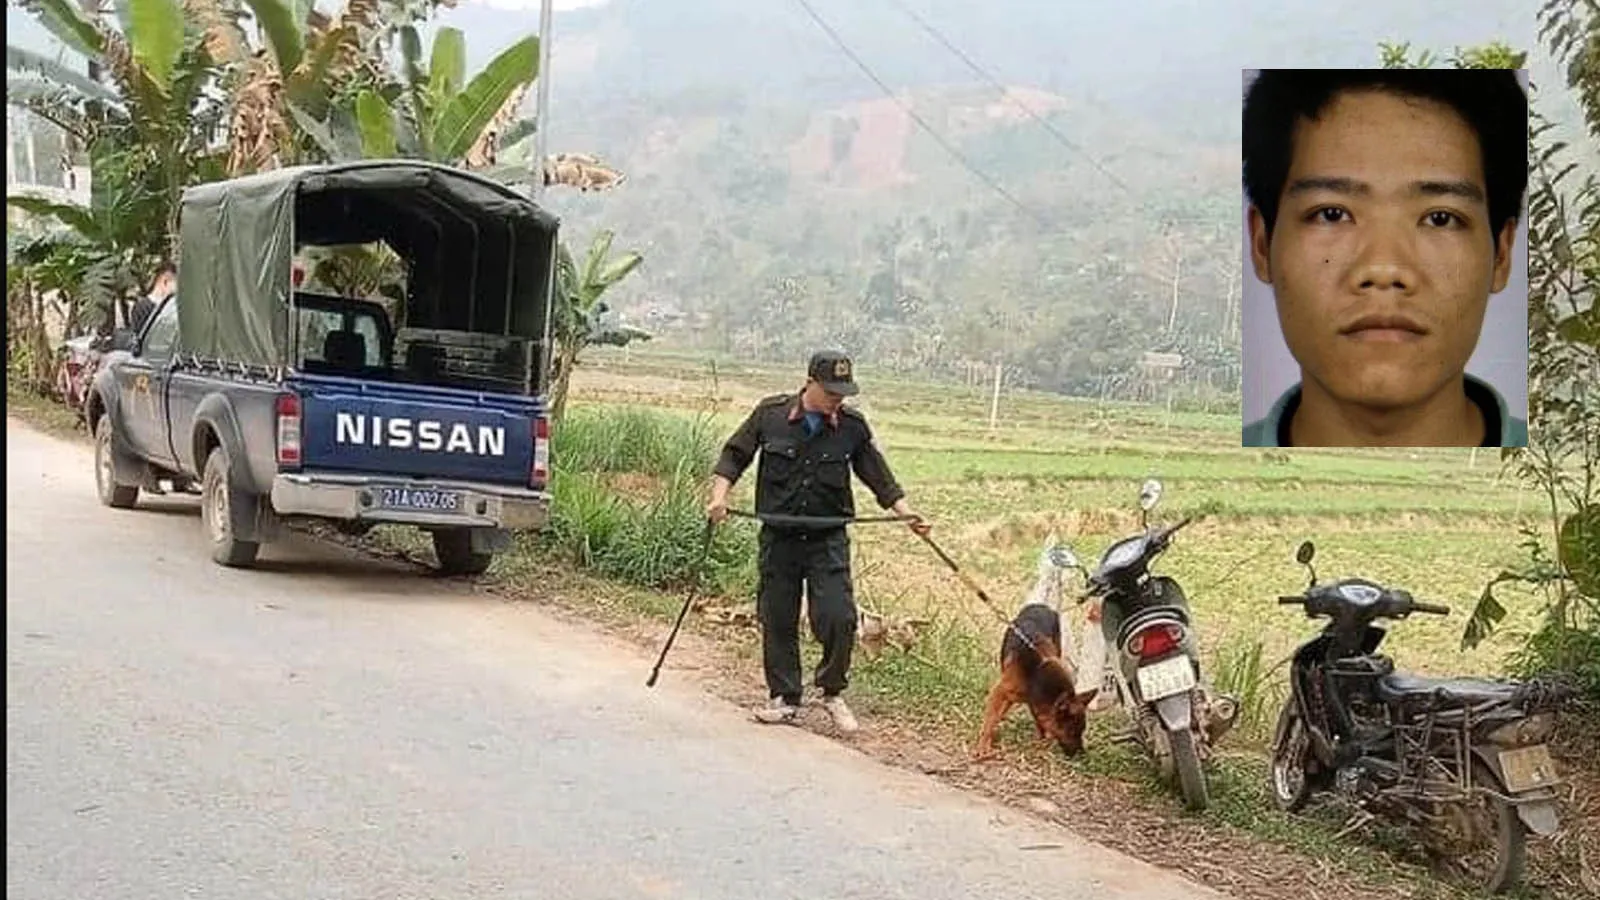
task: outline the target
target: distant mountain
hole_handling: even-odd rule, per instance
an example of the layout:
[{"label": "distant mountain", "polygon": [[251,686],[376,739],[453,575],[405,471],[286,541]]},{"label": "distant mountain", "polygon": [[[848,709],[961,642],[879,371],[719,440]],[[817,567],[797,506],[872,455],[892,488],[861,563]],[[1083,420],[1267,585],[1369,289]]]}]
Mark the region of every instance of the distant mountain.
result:
[{"label": "distant mountain", "polygon": [[[1216,140],[1236,134],[1239,73],[1243,67],[1372,66],[1378,40],[1410,40],[1421,46],[1444,48],[1499,39],[1530,47],[1535,38],[1527,0],[1503,0],[1328,3],[1324,0],[1227,0],[1211,3],[1176,0],[1050,3],[1039,0],[877,0],[809,0],[811,6],[856,54],[896,89],[975,81],[967,66],[897,7],[903,4],[1002,81],[1116,107],[1180,133]],[[691,90],[736,88],[763,104],[796,103],[816,107],[881,94],[807,14],[799,0],[613,0],[602,6],[562,15],[556,20],[554,52],[559,61],[565,41],[582,45],[583,65],[557,66],[551,88],[560,102],[601,103],[607,96],[668,95]],[[451,13],[476,27],[504,35],[519,15],[466,4]]]},{"label": "distant mountain", "polygon": [[[592,196],[556,190],[546,196],[578,247],[600,226],[617,231],[617,248],[641,248],[647,262],[615,296],[617,307],[679,309],[724,348],[749,353],[781,352],[764,334],[783,328],[797,344],[822,339],[925,362],[1004,352],[1024,358],[1044,382],[1080,388],[1156,344],[1177,308],[1188,354],[1228,333],[1238,275],[1238,124],[1243,67],[1375,67],[1380,40],[1440,51],[1497,40],[1533,49],[1534,83],[1558,83],[1536,40],[1528,0],[1213,0],[1072,0],[607,0],[555,15],[549,150],[593,152],[629,174],[621,190]],[[464,30],[471,71],[538,27],[537,0],[463,1],[437,21]],[[8,7],[12,40],[35,41],[43,31]],[[1544,103],[1545,112],[1576,121],[1571,102]],[[1182,275],[1178,292],[1163,283],[1171,272]]]}]

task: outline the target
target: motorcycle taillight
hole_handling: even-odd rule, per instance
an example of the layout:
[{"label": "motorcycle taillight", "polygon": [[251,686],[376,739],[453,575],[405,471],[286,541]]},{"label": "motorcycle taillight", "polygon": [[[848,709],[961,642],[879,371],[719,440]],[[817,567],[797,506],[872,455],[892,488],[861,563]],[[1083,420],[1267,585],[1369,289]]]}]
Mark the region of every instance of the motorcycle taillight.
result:
[{"label": "motorcycle taillight", "polygon": [[1167,624],[1146,629],[1131,637],[1127,648],[1131,654],[1143,658],[1151,658],[1161,656],[1178,647],[1182,637],[1182,630],[1177,624]]}]

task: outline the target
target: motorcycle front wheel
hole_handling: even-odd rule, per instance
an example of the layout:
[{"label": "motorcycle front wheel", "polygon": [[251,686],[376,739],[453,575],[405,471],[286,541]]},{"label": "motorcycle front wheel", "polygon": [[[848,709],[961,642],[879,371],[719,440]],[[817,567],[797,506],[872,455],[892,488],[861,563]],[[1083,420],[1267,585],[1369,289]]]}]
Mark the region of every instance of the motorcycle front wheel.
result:
[{"label": "motorcycle front wheel", "polygon": [[1273,747],[1269,770],[1271,795],[1276,806],[1286,812],[1295,812],[1304,807],[1312,792],[1311,780],[1307,774],[1306,760],[1308,741],[1304,724],[1292,700],[1284,705],[1275,734],[1279,736]]},{"label": "motorcycle front wheel", "polygon": [[1199,760],[1193,731],[1185,727],[1167,734],[1178,783],[1186,805],[1190,810],[1199,811],[1206,809],[1209,804],[1208,785]]}]

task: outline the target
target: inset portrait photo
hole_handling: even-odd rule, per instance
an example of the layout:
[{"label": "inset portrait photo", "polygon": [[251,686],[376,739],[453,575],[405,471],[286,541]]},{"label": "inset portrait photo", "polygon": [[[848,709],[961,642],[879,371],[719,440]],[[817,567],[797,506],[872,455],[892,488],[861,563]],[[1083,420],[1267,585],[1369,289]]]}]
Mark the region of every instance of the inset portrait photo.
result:
[{"label": "inset portrait photo", "polygon": [[1528,337],[1526,192],[1528,173],[1528,74],[1523,70],[1312,69],[1245,71],[1242,128],[1244,215],[1242,315],[1243,445],[1249,447],[1526,447]]}]

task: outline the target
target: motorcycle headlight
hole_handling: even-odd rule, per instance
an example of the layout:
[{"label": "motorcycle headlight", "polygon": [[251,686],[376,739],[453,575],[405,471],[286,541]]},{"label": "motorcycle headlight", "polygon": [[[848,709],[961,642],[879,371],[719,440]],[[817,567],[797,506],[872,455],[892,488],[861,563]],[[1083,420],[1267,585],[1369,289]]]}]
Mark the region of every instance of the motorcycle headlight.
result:
[{"label": "motorcycle headlight", "polygon": [[1112,568],[1125,566],[1137,559],[1141,551],[1141,541],[1130,541],[1116,546],[1108,551],[1102,563],[1102,568]]},{"label": "motorcycle headlight", "polygon": [[1543,712],[1500,726],[1487,733],[1486,737],[1490,742],[1504,746],[1521,746],[1542,743],[1548,740],[1554,730],[1555,718],[1553,713]]}]

